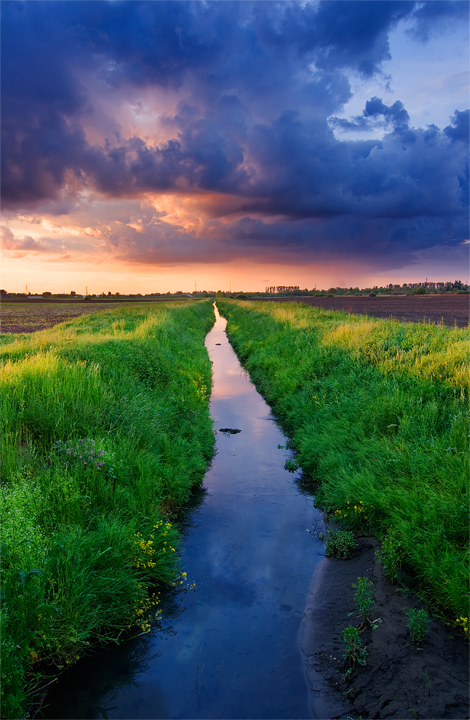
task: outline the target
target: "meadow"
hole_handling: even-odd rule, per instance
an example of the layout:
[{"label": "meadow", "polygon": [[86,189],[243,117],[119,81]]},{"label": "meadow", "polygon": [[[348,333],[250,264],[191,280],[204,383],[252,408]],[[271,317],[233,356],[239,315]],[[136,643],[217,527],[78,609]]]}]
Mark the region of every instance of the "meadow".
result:
[{"label": "meadow", "polygon": [[449,624],[468,632],[468,541],[469,519],[468,488],[468,449],[469,347],[467,330],[424,323],[406,324],[393,320],[382,320],[293,303],[270,303],[217,300],[220,313],[228,319],[227,334],[246,370],[281,422],[295,452],[288,464],[293,471],[300,467],[305,477],[314,483],[317,507],[324,507],[329,517],[359,535],[375,534],[382,543],[381,560],[390,578],[413,586]]},{"label": "meadow", "polygon": [[26,336],[5,335],[1,337],[2,445],[1,493],[2,673],[2,717],[23,718],[43,685],[83,654],[91,643],[115,641],[151,629],[149,614],[157,616],[161,588],[185,585],[187,575],[178,567],[178,529],[172,519],[189,498],[192,487],[201,483],[213,452],[214,436],[208,407],[211,384],[211,367],[203,339],[215,320],[211,301],[187,304],[127,305],[84,316]]}]

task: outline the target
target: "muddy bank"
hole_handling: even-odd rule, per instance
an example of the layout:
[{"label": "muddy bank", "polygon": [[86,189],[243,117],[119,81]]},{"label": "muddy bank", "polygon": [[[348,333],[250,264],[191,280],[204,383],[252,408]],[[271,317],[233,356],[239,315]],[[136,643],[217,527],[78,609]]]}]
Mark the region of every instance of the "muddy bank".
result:
[{"label": "muddy bank", "polygon": [[[299,638],[304,657],[305,668],[310,687],[310,702],[316,719],[351,718],[392,718],[403,720],[420,718],[426,720],[446,718],[465,719],[469,717],[469,661],[468,646],[457,630],[455,634],[436,619],[432,619],[427,638],[420,649],[412,644],[407,626],[406,612],[410,607],[422,608],[422,603],[413,594],[390,583],[375,555],[379,545],[374,538],[360,538],[357,556],[347,561],[325,559],[319,564],[312,580]],[[341,682],[345,668],[343,657],[344,647],[340,640],[341,631],[350,624],[359,626],[361,621],[354,604],[354,591],[351,586],[359,577],[368,577],[376,587],[373,617],[383,620],[376,629],[363,631],[362,641],[368,652],[366,667],[357,666],[349,680]]]}]

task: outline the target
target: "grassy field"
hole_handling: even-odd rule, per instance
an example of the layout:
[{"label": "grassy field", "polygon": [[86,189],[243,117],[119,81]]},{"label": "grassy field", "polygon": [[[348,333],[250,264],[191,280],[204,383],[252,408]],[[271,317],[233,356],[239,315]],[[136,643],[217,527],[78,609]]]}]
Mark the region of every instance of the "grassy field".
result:
[{"label": "grassy field", "polygon": [[177,558],[178,531],[168,519],[170,512],[184,505],[194,485],[201,483],[213,451],[214,437],[208,407],[212,372],[203,341],[214,320],[212,304],[206,301],[186,305],[128,305],[75,319],[26,337],[3,336],[1,341],[2,437],[1,504],[2,602],[2,718],[22,718],[41,679],[74,662],[91,642],[117,640],[123,635],[149,630],[148,610],[158,614],[158,586],[185,583]]},{"label": "grassy field", "polygon": [[315,502],[347,527],[361,534],[374,533],[382,540],[382,560],[390,577],[416,583],[419,589],[452,625],[468,627],[468,406],[469,388],[467,331],[428,324],[404,324],[391,320],[379,320],[295,304],[257,303],[218,301],[219,310],[228,320],[227,331],[232,344],[258,388],[282,422],[296,452],[292,467],[298,466],[318,484]]}]

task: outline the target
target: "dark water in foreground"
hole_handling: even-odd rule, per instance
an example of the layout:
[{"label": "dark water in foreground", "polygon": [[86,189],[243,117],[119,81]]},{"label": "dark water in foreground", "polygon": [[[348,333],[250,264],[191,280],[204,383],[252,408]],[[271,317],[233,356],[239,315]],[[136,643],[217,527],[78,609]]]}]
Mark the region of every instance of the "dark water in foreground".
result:
[{"label": "dark water in foreground", "polygon": [[194,494],[194,508],[188,512],[181,556],[190,583],[196,582],[196,590],[167,597],[163,631],[102,650],[82,662],[63,676],[46,699],[45,718],[235,718],[300,719],[311,717],[307,690],[297,638],[310,581],[317,563],[324,555],[323,545],[306,530],[321,527],[321,514],[313,508],[312,498],[301,492],[294,476],[283,469],[288,452],[277,447],[286,443],[268,408],[243,371],[224,333],[225,320],[219,318],[205,340],[213,365],[213,391],[210,405],[216,428],[241,429],[240,434],[217,433],[217,453],[204,481],[204,489]]}]

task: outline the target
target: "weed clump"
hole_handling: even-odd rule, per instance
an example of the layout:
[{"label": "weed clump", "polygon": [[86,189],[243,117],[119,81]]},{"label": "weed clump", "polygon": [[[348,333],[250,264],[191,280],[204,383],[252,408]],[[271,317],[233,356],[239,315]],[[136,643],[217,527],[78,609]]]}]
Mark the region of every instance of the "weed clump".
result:
[{"label": "weed clump", "polygon": [[375,602],[372,597],[374,593],[374,584],[367,578],[359,577],[357,583],[353,583],[352,587],[356,590],[354,601],[357,608],[360,612],[362,617],[363,624],[371,625],[371,615],[372,609],[375,604]]},{"label": "weed clump", "polygon": [[359,629],[355,626],[349,625],[342,632],[340,637],[345,647],[344,657],[349,666],[351,672],[357,662],[362,665],[366,665],[367,650],[362,645]]},{"label": "weed clump", "polygon": [[412,608],[407,613],[408,620],[407,625],[410,631],[412,642],[416,644],[422,644],[427,635],[428,627],[430,621],[425,610]]},{"label": "weed clump", "polygon": [[468,638],[469,634],[469,619],[468,617],[460,616],[462,617],[456,618],[455,622],[456,626],[461,628],[463,631],[466,637]]},{"label": "weed clump", "polygon": [[354,533],[351,531],[337,530],[330,533],[327,539],[326,550],[326,556],[344,560],[348,559],[353,556],[357,548],[357,545],[354,538]]},{"label": "weed clump", "polygon": [[381,544],[381,549],[377,554],[378,560],[383,566],[386,574],[393,584],[395,582],[399,579],[399,574],[403,549],[401,544],[392,528],[384,537]]}]

